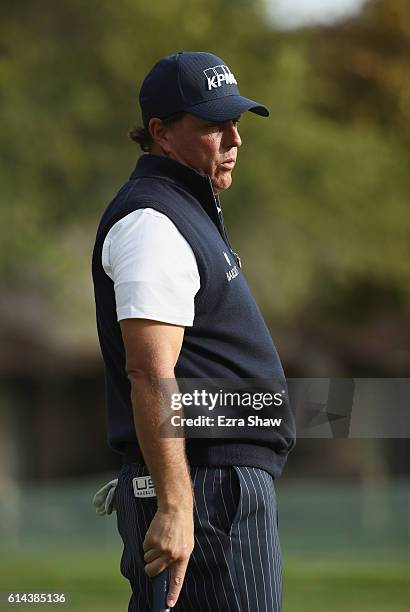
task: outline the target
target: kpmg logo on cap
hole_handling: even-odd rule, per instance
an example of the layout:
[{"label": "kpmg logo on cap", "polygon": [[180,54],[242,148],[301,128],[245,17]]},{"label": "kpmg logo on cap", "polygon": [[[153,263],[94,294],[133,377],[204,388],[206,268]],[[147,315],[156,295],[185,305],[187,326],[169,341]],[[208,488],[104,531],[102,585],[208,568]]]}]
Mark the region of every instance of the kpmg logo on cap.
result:
[{"label": "kpmg logo on cap", "polygon": [[207,81],[208,90],[212,90],[213,88],[217,88],[225,84],[229,85],[233,84],[237,85],[237,82],[233,74],[230,70],[226,65],[218,65],[211,68],[209,68],[203,71],[206,77]]}]

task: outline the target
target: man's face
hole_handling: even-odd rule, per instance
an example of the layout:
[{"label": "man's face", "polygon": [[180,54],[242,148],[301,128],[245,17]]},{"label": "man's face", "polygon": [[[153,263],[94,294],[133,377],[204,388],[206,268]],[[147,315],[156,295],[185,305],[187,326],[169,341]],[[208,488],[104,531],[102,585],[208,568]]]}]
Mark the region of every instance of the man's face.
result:
[{"label": "man's face", "polygon": [[218,193],[230,187],[232,180],[231,173],[236,162],[238,148],[242,145],[237,126],[240,117],[221,123],[212,122],[187,114],[183,118],[167,127],[167,153],[169,157],[194,168],[202,174],[210,175],[214,191]]}]

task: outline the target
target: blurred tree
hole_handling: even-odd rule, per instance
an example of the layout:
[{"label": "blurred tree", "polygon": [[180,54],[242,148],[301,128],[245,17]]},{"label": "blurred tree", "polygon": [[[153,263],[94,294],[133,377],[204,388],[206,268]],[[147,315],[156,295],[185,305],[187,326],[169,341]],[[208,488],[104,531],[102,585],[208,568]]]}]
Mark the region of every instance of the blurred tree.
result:
[{"label": "blurred tree", "polygon": [[332,118],[344,123],[358,123],[375,122],[383,128],[389,128],[394,131],[395,136],[404,138],[406,144],[410,144],[410,3],[406,0],[368,0],[362,13],[344,23],[312,32],[312,61],[319,71],[315,83],[321,82],[313,99],[321,111],[326,113]]}]

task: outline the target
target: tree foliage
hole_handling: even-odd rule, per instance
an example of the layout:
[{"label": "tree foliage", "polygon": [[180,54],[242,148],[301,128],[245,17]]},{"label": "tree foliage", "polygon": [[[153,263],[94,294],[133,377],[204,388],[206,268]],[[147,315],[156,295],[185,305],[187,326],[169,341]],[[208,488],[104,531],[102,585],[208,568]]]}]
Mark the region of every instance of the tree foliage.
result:
[{"label": "tree foliage", "polygon": [[384,0],[369,0],[361,14],[347,21],[343,24],[312,32],[311,58],[322,84],[317,90],[313,100],[322,112],[327,112],[330,117],[344,123],[359,124],[371,122],[380,126],[384,129],[390,128],[396,136],[403,138],[407,145],[410,143],[410,4],[405,0],[395,0],[391,2]]}]

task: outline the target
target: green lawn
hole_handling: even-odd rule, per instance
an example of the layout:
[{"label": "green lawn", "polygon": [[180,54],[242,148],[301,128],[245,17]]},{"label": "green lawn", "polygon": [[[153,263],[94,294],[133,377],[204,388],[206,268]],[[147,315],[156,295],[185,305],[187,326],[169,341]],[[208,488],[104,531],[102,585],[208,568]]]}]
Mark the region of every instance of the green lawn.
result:
[{"label": "green lawn", "polygon": [[[284,589],[284,612],[363,612],[408,612],[410,595],[410,572],[406,564],[344,563],[310,564],[288,560],[285,564]],[[82,553],[76,556],[71,552],[65,555],[57,552],[52,554],[29,555],[23,558],[15,555],[0,558],[0,590],[3,595],[2,609],[12,609],[17,607],[4,604],[4,593],[12,590],[34,592],[65,592],[68,599],[68,606],[19,606],[18,609],[28,608],[43,612],[60,607],[74,612],[126,612],[129,595],[128,584],[119,572],[119,554],[108,554]]]},{"label": "green lawn", "polygon": [[30,555],[23,557],[13,555],[7,559],[0,557],[0,580],[2,593],[14,590],[21,592],[52,592],[65,593],[67,597],[67,606],[57,606],[4,606],[0,609],[17,609],[21,610],[26,607],[39,612],[45,612],[52,609],[67,609],[77,612],[105,612],[126,611],[129,598],[129,587],[127,581],[119,574],[119,556],[105,553],[99,555],[95,553],[83,552],[76,555],[71,551],[66,556],[58,552],[51,554]]},{"label": "green lawn", "polygon": [[326,564],[313,564],[289,562],[285,566],[284,581],[284,612],[408,612],[410,599],[410,568],[404,564],[391,564],[387,565],[363,563],[344,563],[330,562]]}]

